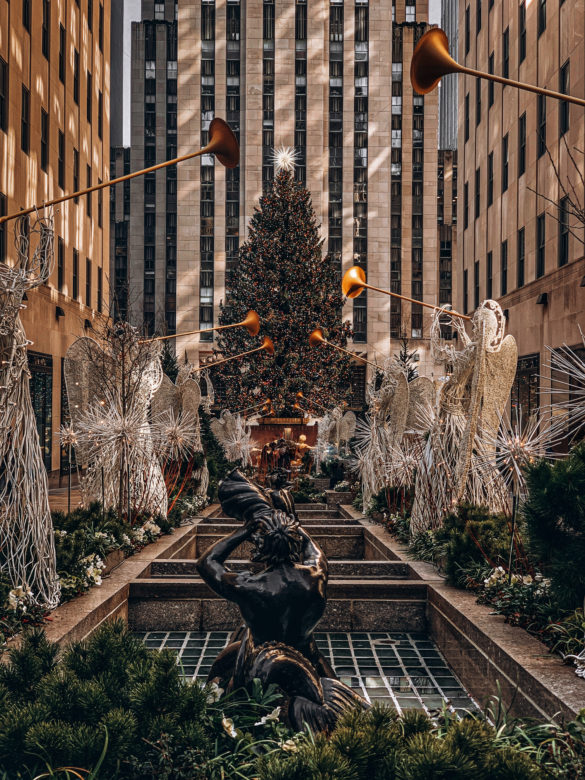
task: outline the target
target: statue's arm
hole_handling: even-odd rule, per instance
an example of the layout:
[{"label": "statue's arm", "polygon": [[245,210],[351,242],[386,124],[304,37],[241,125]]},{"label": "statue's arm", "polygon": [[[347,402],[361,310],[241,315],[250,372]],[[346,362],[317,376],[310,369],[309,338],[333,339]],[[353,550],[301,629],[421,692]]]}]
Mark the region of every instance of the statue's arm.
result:
[{"label": "statue's arm", "polygon": [[254,524],[250,523],[239,528],[209,547],[199,558],[196,563],[197,571],[205,582],[216,592],[223,597],[233,600],[234,590],[238,584],[242,582],[243,574],[229,571],[224,564],[227,558],[240,544],[248,539],[254,530]]}]

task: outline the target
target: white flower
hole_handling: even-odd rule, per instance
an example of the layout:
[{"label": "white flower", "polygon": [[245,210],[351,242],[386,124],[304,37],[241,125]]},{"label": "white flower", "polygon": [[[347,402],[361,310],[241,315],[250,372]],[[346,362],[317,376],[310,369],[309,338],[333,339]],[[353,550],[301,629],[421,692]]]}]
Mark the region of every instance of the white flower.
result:
[{"label": "white flower", "polygon": [[55,536],[59,538],[63,538],[68,535],[66,530],[56,529],[54,531]]},{"label": "white flower", "polygon": [[213,681],[208,687],[207,704],[212,704],[218,701],[224,693],[224,689],[220,687]]},{"label": "white flower", "polygon": [[254,726],[266,725],[269,721],[278,721],[281,709],[280,707],[276,707],[271,713],[262,717],[258,722],[254,723]]},{"label": "white flower", "polygon": [[234,726],[233,720],[230,718],[226,718],[225,715],[222,718],[222,725],[225,731],[230,737],[235,739],[237,736],[237,731]]},{"label": "white flower", "polygon": [[299,748],[296,742],[292,739],[288,739],[280,744],[281,749],[287,752],[297,752]]},{"label": "white flower", "polygon": [[122,534],[122,545],[125,546],[130,547],[132,544],[130,537],[126,534]]},{"label": "white flower", "polygon": [[14,611],[20,610],[23,613],[27,611],[27,607],[26,603],[33,592],[26,586],[18,586],[10,591],[8,595],[8,603],[10,608]]}]

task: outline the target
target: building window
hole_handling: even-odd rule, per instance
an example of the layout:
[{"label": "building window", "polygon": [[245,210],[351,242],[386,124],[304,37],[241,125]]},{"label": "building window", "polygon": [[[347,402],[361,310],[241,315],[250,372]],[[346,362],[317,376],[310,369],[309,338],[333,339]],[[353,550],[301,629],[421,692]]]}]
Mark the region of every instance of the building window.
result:
[{"label": "building window", "polygon": [[48,61],[50,54],[50,4],[49,0],[42,0],[42,54]]},{"label": "building window", "polygon": [[493,203],[494,179],[494,156],[493,152],[490,152],[487,159],[487,207],[491,206]]},{"label": "building window", "polygon": [[536,268],[536,278],[539,278],[543,276],[545,272],[545,214],[544,212],[537,216],[537,232],[536,243],[537,247]]},{"label": "building window", "polygon": [[519,65],[526,59],[526,0],[522,0],[519,6]]},{"label": "building window", "polygon": [[569,197],[563,197],[559,203],[559,247],[558,262],[559,266],[563,266],[567,264],[569,260]]},{"label": "building window", "polygon": [[30,33],[31,15],[31,0],[22,0],[22,22],[25,29]]},{"label": "building window", "polygon": [[[98,206],[98,227],[101,228],[102,226],[103,198],[103,189],[99,189],[97,192]],[[102,184],[102,180],[98,178],[98,184]]]},{"label": "building window", "polygon": [[474,266],[474,307],[476,310],[479,306],[480,298],[480,286],[479,282],[480,270],[480,266],[479,261],[475,261]]},{"label": "building window", "polygon": [[73,96],[74,100],[77,105],[79,104],[79,83],[80,61],[79,51],[76,48],[74,51],[73,86]]},{"label": "building window", "polygon": [[487,253],[486,268],[486,295],[487,299],[491,299],[493,294],[493,255],[491,251]]},{"label": "building window", "polygon": [[508,278],[507,279],[508,269],[508,242],[506,240],[501,243],[500,270],[500,295],[503,296],[507,294]]},{"label": "building window", "polygon": [[469,208],[469,186],[468,182],[465,182],[464,187],[464,203],[463,207],[464,215],[464,230],[468,228],[469,222],[469,213],[468,215]]},{"label": "building window", "polygon": [[78,250],[74,248],[73,251],[73,263],[72,292],[72,299],[77,300],[79,296],[79,255]]},{"label": "building window", "polygon": [[518,177],[522,176],[525,172],[526,168],[526,111],[519,117],[518,132]]},{"label": "building window", "polygon": [[88,28],[91,33],[93,30],[93,0],[88,0]]},{"label": "building window", "polygon": [[49,150],[49,120],[48,113],[41,107],[41,135],[40,158],[40,165],[42,170],[46,172],[48,164]]},{"label": "building window", "polygon": [[538,0],[538,37],[545,31],[546,27],[546,0]]},{"label": "building window", "polygon": [[[92,217],[92,203],[93,193],[89,192],[86,196],[86,213],[88,217]],[[89,189],[92,185],[92,170],[89,164],[86,167],[86,185]]]},{"label": "building window", "polygon": [[30,373],[30,389],[31,403],[34,411],[41,450],[44,464],[47,470],[51,470],[52,439],[52,375],[53,369],[52,356],[28,351],[28,362]]},{"label": "building window", "polygon": [[21,116],[21,147],[22,151],[28,154],[30,149],[30,93],[23,84],[22,89]]},{"label": "building window", "polygon": [[[488,81],[488,110],[493,106],[494,102],[495,88],[494,90],[495,85],[493,81]],[[494,75],[494,51],[488,56],[488,73]]]},{"label": "building window", "polygon": [[66,31],[63,25],[60,23],[59,30],[59,78],[62,83],[65,83],[66,63]]},{"label": "building window", "polygon": [[[73,149],[73,191],[78,192],[80,188],[79,185],[79,152],[77,149]],[[74,203],[78,203],[78,197],[74,198]]]},{"label": "building window", "polygon": [[546,97],[543,95],[537,95],[537,131],[538,135],[537,144],[538,156],[539,158],[546,152]]},{"label": "building window", "polygon": [[65,269],[65,246],[64,241],[60,236],[58,239],[57,268],[57,286],[59,291],[63,292],[64,285]]},{"label": "building window", "polygon": [[477,168],[475,172],[475,191],[474,195],[475,203],[475,209],[474,218],[477,220],[480,214],[480,193],[481,173],[481,169]]},{"label": "building window", "polygon": [[469,310],[468,285],[468,270],[464,268],[463,275],[463,309],[466,314]]},{"label": "building window", "polygon": [[516,374],[513,385],[511,389],[511,401],[512,409],[518,409],[522,414],[523,428],[533,414],[537,413],[540,403],[539,392],[540,356],[537,354],[523,356],[518,358]]},{"label": "building window", "polygon": [[[565,134],[569,129],[569,123],[570,116],[569,112],[570,104],[566,101],[561,101],[559,109],[559,131],[561,135]],[[569,94],[570,62],[567,60],[561,68],[560,72],[559,87],[559,91],[563,94]]]},{"label": "building window", "polygon": [[465,55],[469,54],[470,48],[470,8],[471,7],[467,6],[465,12]]},{"label": "building window", "polygon": [[6,132],[7,128],[8,112],[8,86],[9,82],[8,77],[8,64],[0,57],[0,130]]},{"label": "building window", "polygon": [[[6,258],[6,231],[7,223],[5,222],[0,224],[0,262],[5,262]],[[0,216],[6,216],[7,210],[7,201],[6,196],[2,193],[0,193]]]},{"label": "building window", "polygon": [[98,137],[102,140],[103,124],[103,94],[101,89],[98,94]]},{"label": "building window", "polygon": [[476,0],[476,34],[480,33],[482,25],[482,9],[481,0]]},{"label": "building window", "polygon": [[88,122],[92,122],[92,74],[87,70],[87,104],[86,109],[87,118]]},{"label": "building window", "polygon": [[508,178],[509,156],[509,137],[507,133],[502,140],[502,192],[505,192],[508,188]]},{"label": "building window", "polygon": [[525,280],[525,228],[521,228],[518,232],[517,237],[517,287],[519,288],[524,286]]},{"label": "building window", "polygon": [[503,37],[503,74],[502,74],[504,78],[509,78],[509,26],[504,30]]},{"label": "building window", "polygon": [[476,126],[478,126],[481,120],[481,79],[477,77],[476,82]]},{"label": "building window", "polygon": [[100,314],[102,312],[103,304],[103,269],[100,267],[98,267],[97,272],[97,299],[96,304],[97,310]]},{"label": "building window", "polygon": [[98,38],[98,42],[99,48],[103,53],[104,26],[104,8],[102,3],[100,3],[99,8],[99,15]]},{"label": "building window", "polygon": [[469,117],[470,109],[469,111],[470,104],[469,93],[465,94],[464,111],[464,140],[466,143],[469,139],[470,130],[469,129]]},{"label": "building window", "polygon": [[92,265],[90,259],[86,257],[86,268],[85,291],[85,305],[91,308],[92,276]]}]

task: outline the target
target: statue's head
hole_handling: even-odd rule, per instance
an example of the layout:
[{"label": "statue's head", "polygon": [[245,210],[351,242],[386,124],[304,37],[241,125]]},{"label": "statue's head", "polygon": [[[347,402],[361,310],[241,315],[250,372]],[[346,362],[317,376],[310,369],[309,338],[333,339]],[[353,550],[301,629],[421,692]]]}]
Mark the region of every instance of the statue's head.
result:
[{"label": "statue's head", "polygon": [[271,489],[278,490],[291,485],[288,479],[288,474],[286,470],[281,468],[279,468],[270,472],[266,477],[266,483]]},{"label": "statue's head", "polygon": [[262,519],[258,529],[251,537],[255,548],[252,558],[253,562],[262,562],[270,566],[286,563],[296,563],[302,561],[302,551],[303,541],[298,530],[298,521],[293,517],[279,510],[274,510],[270,515],[266,514]]},{"label": "statue's head", "polygon": [[483,335],[483,339],[486,351],[494,352],[500,349],[505,333],[505,317],[499,304],[495,301],[488,299],[483,302],[474,313],[472,323],[473,332],[475,341]]}]

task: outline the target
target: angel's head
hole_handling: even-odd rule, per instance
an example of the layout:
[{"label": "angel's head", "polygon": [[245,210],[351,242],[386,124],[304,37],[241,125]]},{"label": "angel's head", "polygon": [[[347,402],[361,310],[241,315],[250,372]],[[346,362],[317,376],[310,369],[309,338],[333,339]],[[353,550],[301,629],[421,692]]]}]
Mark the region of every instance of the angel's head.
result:
[{"label": "angel's head", "polygon": [[505,328],[505,318],[502,310],[500,306],[496,301],[488,299],[483,302],[474,313],[472,321],[473,334],[474,342],[482,338],[486,350],[492,352],[498,351],[504,338]]},{"label": "angel's head", "polygon": [[262,562],[270,566],[274,566],[288,563],[293,564],[302,561],[302,553],[303,541],[298,529],[298,521],[293,517],[279,510],[274,510],[269,514],[264,515],[259,521],[257,529],[251,538],[255,548],[251,559],[255,562]]}]

